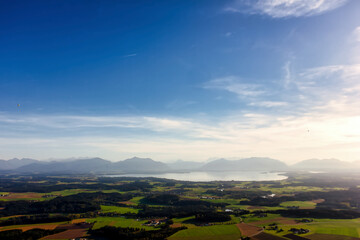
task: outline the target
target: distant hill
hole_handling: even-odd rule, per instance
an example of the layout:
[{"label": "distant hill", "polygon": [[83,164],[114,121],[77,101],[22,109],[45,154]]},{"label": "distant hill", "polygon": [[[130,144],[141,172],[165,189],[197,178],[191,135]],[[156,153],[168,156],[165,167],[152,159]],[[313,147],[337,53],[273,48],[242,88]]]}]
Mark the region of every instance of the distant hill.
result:
[{"label": "distant hill", "polygon": [[204,165],[200,170],[207,171],[262,171],[283,170],[287,170],[287,165],[281,161],[269,158],[251,157],[253,158],[246,158],[237,160],[233,160],[221,159],[215,160]]},{"label": "distant hill", "polygon": [[291,166],[291,168],[301,170],[334,170],[351,169],[352,167],[356,167],[356,165],[352,163],[346,162],[336,159],[307,159],[309,160],[304,160],[295,164]]},{"label": "distant hill", "polygon": [[81,159],[70,161],[62,161],[42,162],[38,162],[27,165],[21,167],[16,169],[16,172],[22,172],[26,173],[30,172],[37,173],[86,173],[105,172],[111,169],[111,162],[100,158],[90,158],[88,159]]},{"label": "distant hill", "polygon": [[205,163],[189,161],[178,160],[178,161],[171,163],[167,163],[167,164],[172,170],[176,171],[180,171],[185,170],[185,171],[192,170],[197,170],[201,168]]},{"label": "distant hill", "polygon": [[155,161],[149,158],[139,158],[135,157],[133,158],[124,160],[124,161],[113,162],[99,158],[92,158],[60,161],[44,162],[39,161],[25,165],[13,170],[17,172],[24,173],[67,173],[71,174],[76,173],[115,173],[142,173],[161,172],[165,172],[171,169],[164,163]]},{"label": "distant hill", "polygon": [[112,164],[113,170],[122,171],[120,172],[129,173],[141,173],[160,172],[165,172],[170,170],[169,166],[168,166],[164,163],[152,160],[153,159],[148,158],[144,158],[132,157],[134,158],[127,159],[122,161],[116,162]]},{"label": "distant hill", "polygon": [[18,158],[12,158],[14,159],[4,160],[0,160],[0,170],[10,170],[14,169],[30,164],[35,163],[40,161],[28,158],[16,159]]}]

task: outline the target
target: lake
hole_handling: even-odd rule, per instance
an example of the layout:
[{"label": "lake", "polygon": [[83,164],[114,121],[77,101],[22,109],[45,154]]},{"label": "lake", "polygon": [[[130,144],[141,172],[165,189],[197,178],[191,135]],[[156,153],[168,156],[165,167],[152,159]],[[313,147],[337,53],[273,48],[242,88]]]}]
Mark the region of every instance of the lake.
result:
[{"label": "lake", "polygon": [[244,172],[239,171],[235,172],[196,172],[174,173],[165,173],[143,174],[134,174],[112,175],[104,175],[107,177],[151,177],[171,179],[185,181],[203,182],[214,181],[264,181],[278,180],[282,180],[287,178],[287,176],[281,175],[280,176],[281,172],[262,172],[248,171]]}]

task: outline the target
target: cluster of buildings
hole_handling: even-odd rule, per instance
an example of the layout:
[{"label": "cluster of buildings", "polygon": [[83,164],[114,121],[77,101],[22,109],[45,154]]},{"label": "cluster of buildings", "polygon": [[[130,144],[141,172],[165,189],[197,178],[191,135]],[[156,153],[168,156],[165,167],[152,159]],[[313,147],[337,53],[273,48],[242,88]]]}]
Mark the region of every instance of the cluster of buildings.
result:
[{"label": "cluster of buildings", "polygon": [[142,224],[145,226],[154,226],[152,227],[156,226],[161,225],[159,224],[163,223],[167,221],[167,218],[163,218],[165,219],[154,219],[150,220],[146,223]]},{"label": "cluster of buildings", "polygon": [[301,229],[294,228],[292,228],[288,231],[290,231],[294,234],[304,234],[309,232],[309,230],[307,229],[299,228]]}]

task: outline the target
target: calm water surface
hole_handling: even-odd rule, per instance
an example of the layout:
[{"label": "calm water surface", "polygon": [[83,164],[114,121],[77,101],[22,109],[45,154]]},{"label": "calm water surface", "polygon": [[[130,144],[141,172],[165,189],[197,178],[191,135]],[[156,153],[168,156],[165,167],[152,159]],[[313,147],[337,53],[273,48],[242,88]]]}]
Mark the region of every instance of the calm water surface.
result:
[{"label": "calm water surface", "polygon": [[212,181],[259,181],[282,180],[287,178],[287,176],[280,175],[280,172],[258,172],[250,171],[242,172],[236,171],[238,172],[198,172],[176,173],[170,173],[148,174],[134,174],[112,175],[105,175],[108,177],[151,177],[171,179],[185,181],[203,181],[201,182]]}]

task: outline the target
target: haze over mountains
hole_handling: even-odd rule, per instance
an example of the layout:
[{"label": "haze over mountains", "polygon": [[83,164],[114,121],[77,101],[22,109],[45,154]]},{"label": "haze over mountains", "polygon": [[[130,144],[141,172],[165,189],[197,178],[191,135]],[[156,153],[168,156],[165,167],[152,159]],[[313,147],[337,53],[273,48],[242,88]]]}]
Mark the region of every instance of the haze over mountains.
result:
[{"label": "haze over mountains", "polygon": [[321,170],[332,169],[348,169],[354,167],[356,167],[356,165],[359,165],[359,162],[355,162],[351,163],[350,162],[346,162],[336,159],[308,159],[310,160],[305,160],[295,164],[292,167],[299,169],[310,170],[314,169],[316,170],[323,169]]},{"label": "haze over mountains", "polygon": [[134,157],[121,161],[113,162],[99,158],[71,159],[60,161],[53,161],[47,162],[26,158],[20,159],[0,160],[0,171],[12,173],[87,173],[110,174],[137,173],[159,173],[189,171],[271,171],[291,171],[295,170],[318,171],[351,170],[360,169],[360,161],[351,163],[342,161],[337,159],[311,159],[302,161],[293,165],[288,166],[285,163],[275,159],[255,157],[236,160],[219,159],[204,163],[178,160],[172,163],[165,163],[153,160],[149,158],[142,158]]},{"label": "haze over mountains", "polygon": [[4,160],[0,160],[0,169],[3,170],[9,170],[18,168],[22,166],[27,165],[29,164],[38,162],[38,160],[31,159],[27,158],[18,159],[16,158],[12,158],[14,159]]},{"label": "haze over mountains", "polygon": [[209,171],[233,171],[237,169],[245,171],[262,171],[283,170],[287,170],[287,165],[281,161],[269,158],[258,158],[254,157],[252,158],[246,158],[238,160],[233,160],[221,159],[215,160],[206,164],[202,168],[202,170]]}]

